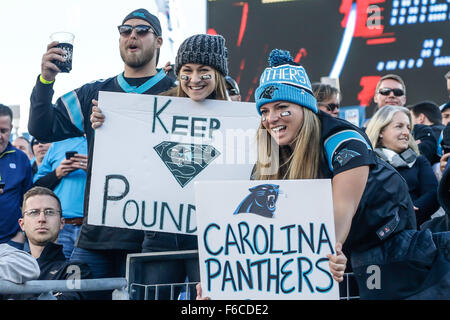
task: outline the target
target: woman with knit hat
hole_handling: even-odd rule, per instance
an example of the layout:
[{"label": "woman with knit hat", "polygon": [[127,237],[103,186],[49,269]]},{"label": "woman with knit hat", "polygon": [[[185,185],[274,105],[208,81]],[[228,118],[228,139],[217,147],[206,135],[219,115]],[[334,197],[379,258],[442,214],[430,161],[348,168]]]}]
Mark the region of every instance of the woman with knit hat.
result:
[{"label": "woman with knit hat", "polygon": [[[303,67],[295,63],[288,51],[272,50],[269,60],[270,65],[260,77],[260,84],[255,93],[257,112],[262,116],[258,139],[258,159],[251,177],[256,180],[295,179],[313,179],[326,178],[331,179],[336,233],[336,250],[338,254],[341,247],[350,261],[357,280],[361,298],[373,299],[434,298],[449,298],[449,288],[439,288],[439,283],[449,277],[449,233],[432,234],[428,231],[417,231],[413,206],[408,191],[408,187],[398,172],[376,156],[365,133],[345,120],[334,118],[319,110],[307,75]],[[270,151],[274,141],[280,148],[279,153]],[[344,270],[339,273],[333,272],[334,278],[340,281]],[[334,261],[342,255],[328,257]],[[420,296],[427,289],[428,296]],[[269,173],[267,167],[268,162],[272,169]]]},{"label": "woman with knit hat", "polygon": [[178,85],[162,95],[167,95],[181,97],[188,97],[195,101],[200,102],[206,99],[228,100],[225,77],[228,73],[227,49],[225,46],[225,39],[220,35],[197,34],[190,37],[183,41],[178,50],[175,63],[175,72],[177,76]]}]

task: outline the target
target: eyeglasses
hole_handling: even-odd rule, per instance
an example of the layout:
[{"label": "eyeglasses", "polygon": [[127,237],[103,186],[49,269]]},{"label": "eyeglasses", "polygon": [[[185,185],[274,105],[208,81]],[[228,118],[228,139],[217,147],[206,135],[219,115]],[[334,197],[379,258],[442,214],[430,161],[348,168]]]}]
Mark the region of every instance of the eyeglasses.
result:
[{"label": "eyeglasses", "polygon": [[328,104],[320,104],[320,103],[318,104],[324,106],[331,112],[335,111],[334,110],[339,108],[340,107],[339,104],[332,103]]},{"label": "eyeglasses", "polygon": [[135,29],[138,36],[143,36],[147,35],[148,32],[154,33],[155,35],[155,32],[150,26],[146,25],[138,25],[134,26],[128,25],[119,25],[118,28],[120,35],[127,36],[129,36],[132,32],[133,29]]},{"label": "eyeglasses", "polygon": [[59,215],[61,212],[61,211],[53,209],[32,209],[24,212],[24,215],[26,215],[32,218],[35,218],[39,216],[41,212],[43,212],[45,217],[51,217]]},{"label": "eyeglasses", "polygon": [[404,95],[404,91],[401,89],[396,88],[394,89],[386,88],[382,88],[380,89],[379,89],[378,93],[382,95],[387,96],[392,92],[394,93],[394,96],[399,97]]}]

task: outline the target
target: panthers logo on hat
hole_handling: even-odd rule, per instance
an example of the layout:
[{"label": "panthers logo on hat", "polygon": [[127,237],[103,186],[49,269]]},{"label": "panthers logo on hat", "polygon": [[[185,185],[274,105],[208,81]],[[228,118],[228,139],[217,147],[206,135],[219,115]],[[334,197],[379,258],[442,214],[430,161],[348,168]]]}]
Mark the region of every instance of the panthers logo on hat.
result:
[{"label": "panthers logo on hat", "polygon": [[264,89],[262,93],[260,94],[259,99],[272,99],[274,92],[279,89],[278,88],[272,85]]}]

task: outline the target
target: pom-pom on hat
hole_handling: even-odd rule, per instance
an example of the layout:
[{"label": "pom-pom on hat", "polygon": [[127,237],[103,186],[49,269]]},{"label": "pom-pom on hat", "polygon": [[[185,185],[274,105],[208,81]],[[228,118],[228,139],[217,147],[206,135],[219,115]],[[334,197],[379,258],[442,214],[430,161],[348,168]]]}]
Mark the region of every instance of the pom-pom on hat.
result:
[{"label": "pom-pom on hat", "polygon": [[225,76],[228,75],[228,54],[227,49],[225,46],[225,39],[220,35],[199,34],[190,37],[183,41],[178,50],[175,63],[175,71],[177,75],[182,66],[189,63],[206,65],[216,69]]},{"label": "pom-pom on hat", "polygon": [[318,114],[317,102],[315,97],[314,97],[310,81],[303,67],[294,62],[292,57],[288,51],[275,49],[270,53],[269,60],[269,67],[265,69],[260,78],[260,83],[255,92],[255,97],[257,112],[261,115],[260,107],[265,104],[277,101],[288,101],[300,105],[309,109]]},{"label": "pom-pom on hat", "polygon": [[137,9],[128,14],[124,19],[122,23],[124,25],[127,20],[134,19],[140,19],[148,22],[151,26],[155,32],[157,36],[162,36],[162,31],[159,19],[155,16],[150,13],[145,9],[141,8],[142,9]]}]

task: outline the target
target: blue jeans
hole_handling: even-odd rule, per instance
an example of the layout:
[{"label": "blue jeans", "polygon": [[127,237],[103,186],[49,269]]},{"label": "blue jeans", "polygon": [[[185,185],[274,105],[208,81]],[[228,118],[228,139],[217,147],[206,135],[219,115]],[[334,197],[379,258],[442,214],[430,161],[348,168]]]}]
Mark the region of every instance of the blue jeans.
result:
[{"label": "blue jeans", "polygon": [[[126,265],[126,260],[127,254],[136,253],[128,250],[94,250],[75,247],[71,256],[70,261],[80,261],[88,265],[94,279],[102,278],[125,277]],[[111,295],[112,291],[94,291],[92,297],[93,299],[104,300],[111,300]]]},{"label": "blue jeans", "polygon": [[81,225],[77,226],[78,225],[65,224],[63,229],[60,231],[57,242],[62,245],[63,245],[63,252],[66,258],[66,259],[70,259],[73,251],[74,249],[74,245],[78,237],[79,233],[81,229]]}]

